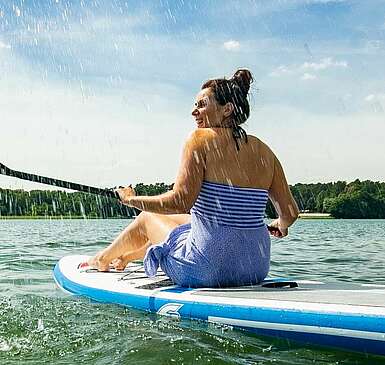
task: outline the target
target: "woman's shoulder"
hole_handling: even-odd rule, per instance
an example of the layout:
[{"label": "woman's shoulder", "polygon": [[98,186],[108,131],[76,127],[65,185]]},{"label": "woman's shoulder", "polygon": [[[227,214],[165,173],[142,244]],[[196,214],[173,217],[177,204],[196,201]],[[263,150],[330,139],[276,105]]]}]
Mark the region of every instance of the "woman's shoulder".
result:
[{"label": "woman's shoulder", "polygon": [[270,147],[263,141],[259,138],[253,135],[248,135],[248,141],[249,141],[251,145],[253,150],[260,152],[258,153],[264,152],[262,153],[268,154],[274,156],[274,154]]},{"label": "woman's shoulder", "polygon": [[216,136],[214,132],[209,128],[198,128],[194,130],[188,135],[186,142],[187,145],[193,146],[197,148],[206,146],[208,141],[215,139]]},{"label": "woman's shoulder", "polygon": [[202,139],[204,140],[208,138],[214,138],[218,137],[218,133],[212,128],[198,128],[194,130],[190,133],[190,135],[191,137],[197,139]]}]

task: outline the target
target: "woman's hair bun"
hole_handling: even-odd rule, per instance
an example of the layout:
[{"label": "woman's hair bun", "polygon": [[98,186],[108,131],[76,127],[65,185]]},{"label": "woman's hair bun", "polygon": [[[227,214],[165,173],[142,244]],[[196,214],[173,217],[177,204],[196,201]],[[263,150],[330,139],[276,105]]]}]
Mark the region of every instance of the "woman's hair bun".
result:
[{"label": "woman's hair bun", "polygon": [[238,69],[234,74],[232,78],[228,79],[225,78],[211,79],[207,81],[202,85],[201,89],[210,88],[214,94],[216,101],[223,106],[227,103],[232,103],[234,107],[233,113],[230,117],[231,121],[235,126],[239,126],[247,120],[250,114],[250,107],[248,97],[250,85],[254,80],[250,71],[246,69]]},{"label": "woman's hair bun", "polygon": [[250,86],[253,81],[253,79],[252,75],[250,71],[246,69],[238,69],[234,74],[231,80],[238,85],[245,97],[248,93],[249,92]]}]

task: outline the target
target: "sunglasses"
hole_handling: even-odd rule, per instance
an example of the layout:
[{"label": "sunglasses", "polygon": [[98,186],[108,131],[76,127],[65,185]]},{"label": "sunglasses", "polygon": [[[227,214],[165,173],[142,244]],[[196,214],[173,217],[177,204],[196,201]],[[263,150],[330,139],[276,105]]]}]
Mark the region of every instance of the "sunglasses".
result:
[{"label": "sunglasses", "polygon": [[193,104],[197,108],[203,108],[207,106],[208,104],[209,106],[210,101],[209,97],[206,96],[200,100],[199,100]]}]

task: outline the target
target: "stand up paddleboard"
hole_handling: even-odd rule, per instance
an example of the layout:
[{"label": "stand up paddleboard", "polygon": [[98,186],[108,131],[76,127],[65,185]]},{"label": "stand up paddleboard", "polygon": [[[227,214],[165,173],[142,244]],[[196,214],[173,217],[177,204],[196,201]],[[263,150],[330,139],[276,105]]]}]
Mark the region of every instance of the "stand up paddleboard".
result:
[{"label": "stand up paddleboard", "polygon": [[162,272],[154,279],[147,278],[141,265],[133,263],[128,266],[124,272],[115,272],[101,273],[94,270],[78,268],[80,264],[88,260],[88,256],[68,256],[61,259],[56,265],[54,271],[54,278],[59,287],[72,294],[84,296],[99,302],[112,303],[179,318],[191,318],[238,327],[258,334],[291,339],[302,342],[368,353],[385,355],[385,285],[332,284],[310,281],[266,280],[260,285],[221,289],[205,288],[194,289],[175,286]]}]

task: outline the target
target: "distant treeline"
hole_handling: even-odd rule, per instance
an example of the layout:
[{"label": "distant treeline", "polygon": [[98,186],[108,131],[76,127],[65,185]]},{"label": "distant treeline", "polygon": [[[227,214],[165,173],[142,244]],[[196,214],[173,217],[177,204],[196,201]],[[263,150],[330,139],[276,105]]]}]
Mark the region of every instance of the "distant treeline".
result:
[{"label": "distant treeline", "polygon": [[[114,199],[82,193],[70,193],[59,191],[36,190],[28,192],[21,190],[14,190],[0,189],[0,216],[6,217],[11,216],[40,217],[76,217],[99,218],[119,218],[132,217],[138,214],[138,210],[123,205]],[[385,183],[356,180],[350,183],[339,181],[334,183],[296,184],[290,188],[301,211],[312,212],[329,213],[336,218],[385,218]],[[173,186],[163,183],[159,183],[147,185],[140,183],[134,187],[138,195],[156,195],[170,190]],[[271,218],[276,216],[275,210],[269,201],[266,211],[266,215]]]},{"label": "distant treeline", "polygon": [[350,183],[339,181],[334,183],[300,184],[296,184],[290,188],[301,211],[329,213],[336,218],[376,218],[385,219],[385,182],[361,181],[358,179]]}]

